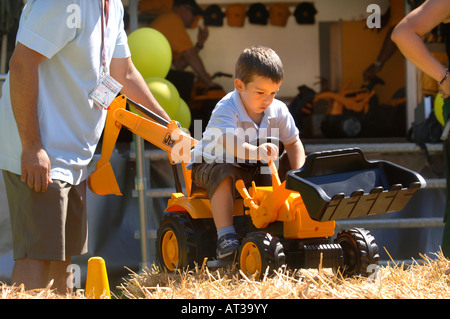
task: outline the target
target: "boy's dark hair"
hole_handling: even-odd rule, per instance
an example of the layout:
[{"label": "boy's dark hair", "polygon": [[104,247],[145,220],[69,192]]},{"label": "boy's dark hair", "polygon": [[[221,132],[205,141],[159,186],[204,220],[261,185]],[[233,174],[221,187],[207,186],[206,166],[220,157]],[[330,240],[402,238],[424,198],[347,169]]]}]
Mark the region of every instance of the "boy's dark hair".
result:
[{"label": "boy's dark hair", "polygon": [[274,83],[278,83],[282,81],[284,76],[283,65],[280,58],[275,52],[275,51],[267,47],[261,46],[253,46],[244,50],[239,57],[236,63],[235,70],[235,78],[238,78],[246,84],[252,81],[254,76],[262,76],[271,79]]}]

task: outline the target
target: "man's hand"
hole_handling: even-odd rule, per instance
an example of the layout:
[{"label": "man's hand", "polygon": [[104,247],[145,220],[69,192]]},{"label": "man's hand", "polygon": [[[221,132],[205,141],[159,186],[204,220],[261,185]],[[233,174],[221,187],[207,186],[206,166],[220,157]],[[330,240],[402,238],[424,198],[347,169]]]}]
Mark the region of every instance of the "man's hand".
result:
[{"label": "man's hand", "polygon": [[443,83],[439,86],[439,93],[443,95],[442,96],[444,99],[450,97],[450,75],[449,78],[445,79]]},{"label": "man's hand", "polygon": [[22,182],[27,183],[29,188],[33,189],[37,192],[46,192],[48,188],[48,183],[52,183],[50,175],[51,164],[47,152],[42,148],[26,148],[22,151],[21,160],[21,178]]},{"label": "man's hand", "polygon": [[208,26],[199,26],[198,31],[197,39],[197,43],[199,47],[203,48],[204,45],[209,36],[209,31],[207,27]]},{"label": "man's hand", "polygon": [[375,64],[371,64],[363,73],[363,80],[366,82],[368,82],[373,78],[381,71],[382,67],[383,66],[376,66]]}]

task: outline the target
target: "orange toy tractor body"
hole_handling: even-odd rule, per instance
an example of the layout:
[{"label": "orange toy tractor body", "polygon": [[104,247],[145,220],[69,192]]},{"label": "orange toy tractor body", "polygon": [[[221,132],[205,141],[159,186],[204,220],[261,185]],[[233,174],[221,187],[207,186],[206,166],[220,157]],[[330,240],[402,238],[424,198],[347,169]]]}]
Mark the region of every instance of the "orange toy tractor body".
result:
[{"label": "orange toy tractor body", "polygon": [[[378,248],[373,237],[367,230],[356,228],[340,232],[331,244],[331,239],[335,232],[335,220],[358,217],[401,210],[418,188],[424,187],[425,182],[421,176],[414,172],[385,161],[367,162],[359,148],[309,154],[303,168],[289,172],[285,181],[281,184],[274,165],[270,165],[272,176],[272,186],[259,186],[254,183],[247,189],[241,180],[235,184],[241,197],[234,201],[234,222],[242,243],[236,260],[243,272],[258,277],[268,268],[275,269],[286,266],[296,268],[330,267],[342,269],[345,273],[367,275],[371,265],[379,262]],[[122,95],[116,98],[110,106],[105,129],[101,157],[88,180],[89,188],[96,194],[120,194],[109,160],[122,125],[166,152],[172,165],[181,165],[185,184],[185,193],[179,186],[169,199],[164,217],[157,232],[156,248],[158,263],[164,268],[172,271],[181,268],[202,264],[206,257],[212,267],[222,264],[215,260],[216,231],[213,222],[210,203],[204,192],[192,185],[190,171],[185,168],[190,158],[190,150],[198,141],[181,131],[175,121],[167,122],[142,106],[131,101]],[[126,103],[132,103],[134,108],[153,118],[147,119],[126,110]]]}]

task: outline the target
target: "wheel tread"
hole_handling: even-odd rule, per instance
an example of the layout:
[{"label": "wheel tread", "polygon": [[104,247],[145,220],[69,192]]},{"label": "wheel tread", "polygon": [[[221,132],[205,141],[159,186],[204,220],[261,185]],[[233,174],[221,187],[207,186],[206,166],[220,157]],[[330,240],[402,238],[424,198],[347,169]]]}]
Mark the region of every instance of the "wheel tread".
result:
[{"label": "wheel tread", "polygon": [[350,229],[341,231],[337,236],[335,242],[339,244],[346,240],[352,242],[354,246],[358,253],[359,257],[356,261],[352,259],[353,265],[353,269],[347,269],[348,274],[353,275],[351,274],[368,275],[367,270],[370,264],[378,264],[380,259],[378,247],[375,242],[375,238],[371,235],[369,231],[362,228],[352,228]]},{"label": "wheel tread", "polygon": [[160,266],[167,269],[162,258],[161,244],[163,236],[167,230],[172,229],[177,237],[179,248],[179,256],[178,265],[176,265],[177,270],[193,266],[195,261],[197,260],[197,241],[191,220],[187,214],[180,212],[169,212],[164,217],[158,230],[156,243],[157,259]]}]

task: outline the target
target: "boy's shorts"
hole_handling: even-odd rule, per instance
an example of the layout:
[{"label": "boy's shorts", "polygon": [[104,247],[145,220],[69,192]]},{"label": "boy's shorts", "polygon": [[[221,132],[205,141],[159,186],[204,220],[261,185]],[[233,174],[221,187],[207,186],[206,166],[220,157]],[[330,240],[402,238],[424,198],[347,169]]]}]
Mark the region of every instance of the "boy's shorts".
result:
[{"label": "boy's shorts", "polygon": [[[194,163],[192,169],[191,177],[194,183],[205,189],[210,200],[216,189],[225,178],[232,177],[233,193],[235,199],[237,195],[237,191],[234,186],[237,180],[242,179],[247,187],[251,186],[251,182],[255,181],[256,185],[261,186],[266,186],[271,185],[272,180],[270,174],[261,174],[259,165],[249,166],[251,165],[244,166],[237,165],[230,163],[211,163],[204,162],[200,163]],[[279,175],[282,182],[285,178],[285,176],[290,167],[288,157],[285,152],[279,159]]]},{"label": "boy's shorts", "polygon": [[[246,185],[251,181],[252,177],[259,172],[259,168],[255,167],[245,168],[229,163],[208,163],[204,162],[194,164],[192,168],[192,180],[199,186],[205,189],[210,200],[216,189],[226,177],[232,177],[232,185],[235,185],[237,180],[242,179]],[[234,198],[236,198],[237,193],[235,187],[233,187]]]},{"label": "boy's shorts", "polygon": [[74,256],[83,254],[87,252],[86,186],[85,181],[75,186],[62,181],[56,180],[49,184],[47,192],[36,192],[28,187],[26,183],[22,182],[20,176],[3,170],[4,178],[10,213],[11,224],[13,237],[13,247],[14,259],[26,258],[44,260],[64,261],[67,256]]}]

